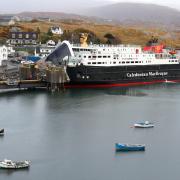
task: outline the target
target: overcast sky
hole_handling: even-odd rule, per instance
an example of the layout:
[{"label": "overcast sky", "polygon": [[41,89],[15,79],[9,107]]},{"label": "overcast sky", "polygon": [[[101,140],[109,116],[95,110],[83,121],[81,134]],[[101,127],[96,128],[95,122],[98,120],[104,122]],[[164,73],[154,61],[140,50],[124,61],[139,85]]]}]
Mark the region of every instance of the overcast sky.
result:
[{"label": "overcast sky", "polygon": [[121,2],[133,2],[150,3],[168,6],[173,7],[180,10],[180,0],[1,0],[0,11],[0,13],[10,13],[14,12],[33,11],[50,11],[73,12],[77,12],[77,9],[99,6],[106,4]]}]

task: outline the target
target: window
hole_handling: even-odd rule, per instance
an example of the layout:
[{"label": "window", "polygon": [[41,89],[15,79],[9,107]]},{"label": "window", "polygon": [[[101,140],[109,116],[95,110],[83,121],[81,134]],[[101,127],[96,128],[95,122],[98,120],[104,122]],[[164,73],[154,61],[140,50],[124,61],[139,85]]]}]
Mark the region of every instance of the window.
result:
[{"label": "window", "polygon": [[26,34],[25,37],[27,39],[29,39],[29,34]]},{"label": "window", "polygon": [[33,34],[32,36],[35,40],[36,38],[36,34]]},{"label": "window", "polygon": [[13,32],[12,37],[14,40],[15,38],[15,34]]},{"label": "window", "polygon": [[22,38],[22,34],[20,32],[19,37],[20,38]]}]

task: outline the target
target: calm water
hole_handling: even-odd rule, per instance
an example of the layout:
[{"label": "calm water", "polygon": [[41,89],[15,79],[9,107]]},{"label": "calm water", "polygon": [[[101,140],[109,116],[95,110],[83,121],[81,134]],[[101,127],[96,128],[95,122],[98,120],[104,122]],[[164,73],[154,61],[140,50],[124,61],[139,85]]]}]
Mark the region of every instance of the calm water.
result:
[{"label": "calm water", "polygon": [[[5,129],[5,136],[0,138],[0,159],[8,158],[14,160],[22,160],[26,159],[31,160],[31,166],[29,170],[21,170],[13,171],[0,169],[0,179],[4,180],[8,179],[13,180],[89,180],[156,180],[179,180],[180,174],[180,158],[179,154],[180,150],[180,143],[179,139],[180,135],[180,85],[176,84],[148,86],[135,87],[125,89],[87,90],[69,90],[59,93],[52,93],[44,91],[26,91],[18,92],[0,93],[0,127]],[[114,146],[115,142],[128,143],[141,143],[146,144],[146,152],[115,153]],[[155,127],[151,129],[135,129],[131,127],[135,122],[148,120],[155,123]]]}]

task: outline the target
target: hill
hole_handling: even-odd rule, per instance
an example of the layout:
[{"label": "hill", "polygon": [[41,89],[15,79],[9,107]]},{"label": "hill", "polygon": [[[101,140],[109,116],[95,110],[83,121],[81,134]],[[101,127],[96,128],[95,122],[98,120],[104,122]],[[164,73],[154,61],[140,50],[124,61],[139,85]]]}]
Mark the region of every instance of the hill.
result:
[{"label": "hill", "polygon": [[[113,24],[115,23],[106,23],[101,17],[98,22],[97,19],[99,18],[95,18],[95,19],[84,16],[70,14],[51,12],[53,13],[45,12],[26,12],[18,14],[23,17],[28,17],[35,18],[37,21],[25,21],[17,22],[16,26],[20,27],[23,31],[35,31],[39,28],[42,36],[45,36],[51,26],[60,26],[64,31],[72,33],[78,29],[81,29],[83,32],[83,29],[88,30],[94,33],[102,43],[106,42],[104,35],[107,33],[111,33],[116,37],[120,39],[123,44],[134,44],[145,45],[148,40],[153,36],[158,37],[160,41],[169,46],[172,46],[180,48],[180,29],[174,29],[151,26],[146,27],[143,23],[132,25],[133,24],[126,25],[119,23]],[[11,27],[6,27],[0,26],[0,37],[4,42],[8,38],[8,34]],[[44,20],[38,20],[40,16]],[[52,19],[52,21],[48,21],[48,17]],[[62,38],[56,36],[55,39]]]},{"label": "hill", "polygon": [[180,16],[180,11],[168,7],[157,5],[152,4],[132,3],[117,3],[115,4],[107,5],[99,7],[94,8],[90,8],[86,11],[82,10],[81,12],[83,15],[90,16],[95,16],[100,18],[104,18],[110,21],[115,21],[115,22],[124,24],[129,25],[133,25],[152,26],[170,28],[180,28],[180,20],[179,22]]}]

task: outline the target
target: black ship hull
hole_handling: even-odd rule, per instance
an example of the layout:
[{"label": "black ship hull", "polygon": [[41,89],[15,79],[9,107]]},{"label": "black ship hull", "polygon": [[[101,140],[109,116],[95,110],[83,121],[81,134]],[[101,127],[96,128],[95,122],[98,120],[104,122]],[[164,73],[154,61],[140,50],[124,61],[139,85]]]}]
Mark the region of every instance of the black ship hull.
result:
[{"label": "black ship hull", "polygon": [[113,66],[109,67],[101,66],[86,66],[82,65],[74,67],[67,67],[67,73],[70,79],[70,83],[65,85],[67,87],[72,88],[70,87],[79,88],[83,87],[86,88],[110,87],[123,86],[131,86],[145,84],[149,84],[167,82],[180,82],[180,64],[172,64],[168,65],[152,65],[130,66]]}]

